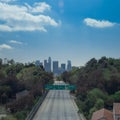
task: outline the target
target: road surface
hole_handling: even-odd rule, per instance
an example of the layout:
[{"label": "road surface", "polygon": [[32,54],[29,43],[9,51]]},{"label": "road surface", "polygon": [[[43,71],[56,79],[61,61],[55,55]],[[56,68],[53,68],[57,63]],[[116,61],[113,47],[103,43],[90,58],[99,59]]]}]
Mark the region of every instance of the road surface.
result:
[{"label": "road surface", "polygon": [[75,104],[72,99],[70,95],[68,90],[50,90],[48,94],[43,102],[43,103],[38,110],[33,119],[34,120],[82,120],[79,117],[78,113],[76,112],[78,111]]}]

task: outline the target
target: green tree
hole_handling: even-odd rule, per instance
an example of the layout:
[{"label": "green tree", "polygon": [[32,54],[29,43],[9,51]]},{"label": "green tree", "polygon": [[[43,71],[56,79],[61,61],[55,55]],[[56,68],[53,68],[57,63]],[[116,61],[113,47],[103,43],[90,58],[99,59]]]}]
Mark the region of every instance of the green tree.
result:
[{"label": "green tree", "polygon": [[94,58],[93,58],[86,63],[86,67],[87,67],[91,68],[96,66],[97,62],[98,61]]},{"label": "green tree", "polygon": [[2,65],[2,61],[3,62],[1,58],[0,59],[0,69]]},{"label": "green tree", "polygon": [[104,108],[104,100],[100,98],[98,98],[95,104],[95,108],[98,110],[99,109]]},{"label": "green tree", "polygon": [[17,112],[15,115],[15,116],[17,119],[18,120],[25,120],[26,116],[26,111],[19,111],[21,112]]},{"label": "green tree", "polygon": [[3,120],[17,120],[17,118],[13,117],[15,116],[9,115],[0,119]]},{"label": "green tree", "polygon": [[115,94],[113,96],[115,102],[120,102],[120,91],[119,91],[115,92]]}]

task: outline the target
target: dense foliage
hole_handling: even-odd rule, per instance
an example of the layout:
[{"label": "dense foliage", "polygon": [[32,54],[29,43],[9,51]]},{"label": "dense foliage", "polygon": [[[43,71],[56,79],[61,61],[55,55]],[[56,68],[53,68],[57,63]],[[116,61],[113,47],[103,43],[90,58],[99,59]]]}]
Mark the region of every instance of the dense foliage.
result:
[{"label": "dense foliage", "polygon": [[[44,89],[45,84],[52,83],[53,81],[53,75],[54,74],[45,72],[43,67],[41,66],[36,66],[32,63],[26,64],[19,63],[15,63],[14,60],[10,60],[5,64],[4,65],[2,59],[0,59],[0,104],[2,105],[6,105],[6,108],[10,111],[15,114],[15,117],[19,120],[20,116],[23,116],[23,119],[25,116],[25,111],[30,110],[34,104],[36,100],[39,97],[43,94],[45,90]],[[29,91],[29,94],[20,98],[21,99],[16,99],[16,94],[25,90]],[[24,114],[22,114],[23,112]],[[21,118],[20,120],[22,120]]]},{"label": "dense foliage", "polygon": [[87,62],[85,66],[80,68],[72,68],[74,69],[70,72],[66,72],[62,74],[62,79],[66,82],[68,82],[72,84],[76,84],[77,88],[76,92],[77,100],[76,100],[80,109],[89,120],[93,112],[104,107],[108,109],[112,109],[113,102],[120,102],[120,59],[118,59],[102,57],[101,59],[97,60],[94,58]]}]

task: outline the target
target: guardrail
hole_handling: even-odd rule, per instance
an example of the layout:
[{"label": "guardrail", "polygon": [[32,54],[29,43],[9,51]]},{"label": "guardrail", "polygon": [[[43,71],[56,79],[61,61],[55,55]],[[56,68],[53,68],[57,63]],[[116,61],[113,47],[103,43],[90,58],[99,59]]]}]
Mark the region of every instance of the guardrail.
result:
[{"label": "guardrail", "polygon": [[80,120],[86,120],[85,116],[81,113],[80,114],[79,109],[76,102],[75,101],[76,98],[72,95],[71,94],[71,98],[74,106],[79,116]]},{"label": "guardrail", "polygon": [[28,115],[26,119],[24,120],[32,120],[35,114],[38,110],[40,106],[44,100],[47,95],[48,91],[39,99],[40,100],[36,103],[38,104],[35,104],[35,105],[31,111]]}]

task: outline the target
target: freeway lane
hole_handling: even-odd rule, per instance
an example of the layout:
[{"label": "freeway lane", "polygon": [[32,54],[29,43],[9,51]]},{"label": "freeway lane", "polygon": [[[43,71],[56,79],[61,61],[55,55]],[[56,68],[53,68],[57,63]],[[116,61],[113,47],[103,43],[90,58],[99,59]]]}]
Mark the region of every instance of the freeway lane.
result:
[{"label": "freeway lane", "polygon": [[79,116],[78,115],[76,107],[70,95],[68,90],[50,90],[48,94],[43,102],[43,103],[39,109],[38,110],[33,119],[34,120],[80,120]]}]

